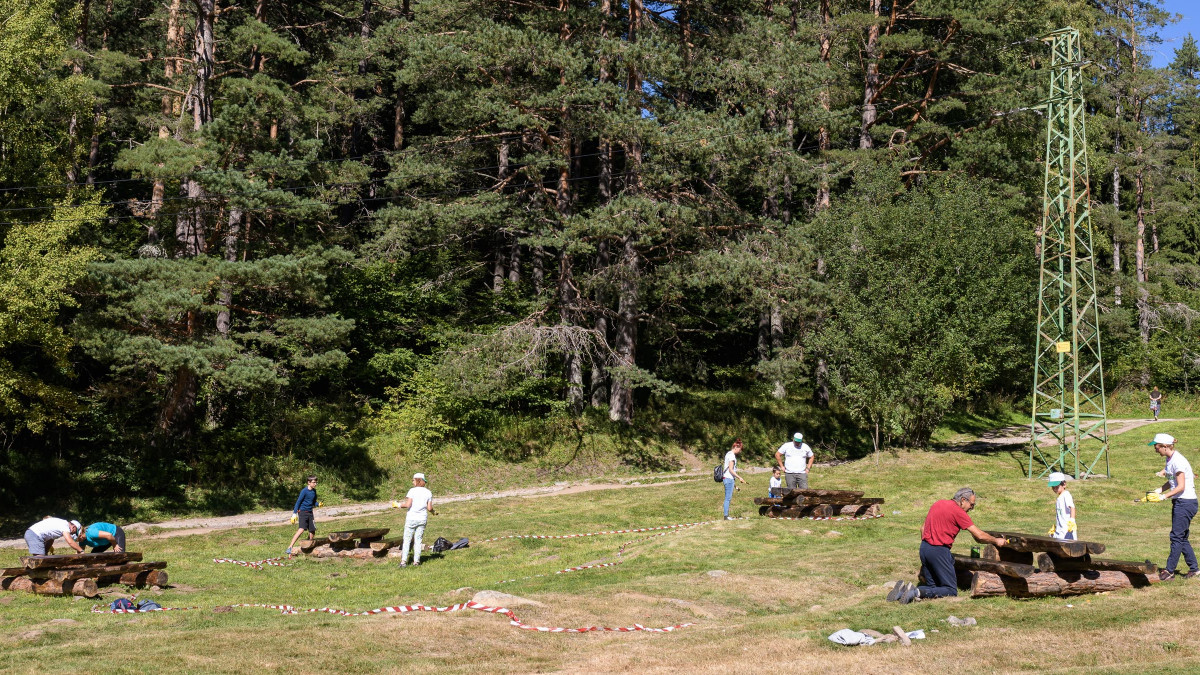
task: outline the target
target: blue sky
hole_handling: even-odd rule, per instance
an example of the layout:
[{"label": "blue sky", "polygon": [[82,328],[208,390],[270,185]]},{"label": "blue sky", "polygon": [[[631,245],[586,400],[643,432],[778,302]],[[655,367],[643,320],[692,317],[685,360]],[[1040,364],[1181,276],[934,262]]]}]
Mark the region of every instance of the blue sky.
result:
[{"label": "blue sky", "polygon": [[1163,39],[1163,43],[1154,48],[1156,52],[1153,57],[1153,66],[1165,66],[1171,61],[1175,50],[1181,43],[1184,36],[1190,34],[1200,40],[1200,0],[1162,0],[1162,5],[1165,10],[1175,14],[1181,14],[1185,17],[1177,23],[1167,26],[1160,31],[1160,35]]}]

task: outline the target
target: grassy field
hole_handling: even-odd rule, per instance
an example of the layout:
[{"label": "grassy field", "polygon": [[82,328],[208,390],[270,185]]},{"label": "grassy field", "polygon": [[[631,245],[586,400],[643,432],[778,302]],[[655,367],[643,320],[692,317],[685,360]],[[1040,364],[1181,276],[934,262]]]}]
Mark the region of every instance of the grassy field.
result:
[{"label": "grassy field", "polygon": [[[813,487],[854,488],[886,498],[885,518],[865,521],[772,521],[758,517],[750,499],[766,491],[767,474],[757,474],[735,497],[735,513],[748,519],[710,524],[631,545],[621,565],[496,585],[498,581],[615,559],[618,546],[642,534],[562,540],[508,540],[474,545],[405,570],[392,563],[306,559],[261,571],[211,563],[214,556],[252,560],[279,555],[292,530],[275,526],[132,542],[150,560],[168,560],[173,588],[146,594],[166,606],[199,606],[201,610],[134,615],[91,614],[91,601],[4,593],[0,599],[0,647],[6,672],[68,671],[139,672],[356,671],[637,671],[974,672],[1195,672],[1200,666],[1200,641],[1192,617],[1200,608],[1200,582],[1176,581],[1141,590],[1086,597],[1023,600],[958,598],[901,606],[883,601],[887,581],[915,577],[920,526],[929,504],[968,484],[980,493],[974,520],[983,527],[1042,533],[1052,521],[1053,496],[1043,482],[1024,480],[1023,454],[1017,449],[984,455],[938,452],[905,452],[838,465],[813,474]],[[507,534],[559,534],[689,522],[720,517],[721,487],[706,479],[569,495],[447,504],[432,520],[426,538],[468,536],[474,541]],[[1111,558],[1165,560],[1170,506],[1131,502],[1156,484],[1162,461],[1144,444],[1152,432],[1173,432],[1186,456],[1200,461],[1200,420],[1149,426],[1115,437],[1111,455],[1114,478],[1072,485],[1082,538],[1106,542]],[[214,614],[215,605],[262,603],[361,610],[400,604],[446,605],[467,600],[480,589],[497,589],[545,604],[513,608],[526,623],[551,626],[698,624],[671,634],[548,634],[517,630],[502,617],[474,612],[357,617],[294,615],[249,608]],[[893,625],[926,630],[928,638],[911,646],[840,647],[824,639],[839,628],[890,630]],[[339,521],[336,528],[386,525],[400,531],[403,513]],[[978,627],[952,628],[942,621],[950,614],[976,617]],[[19,551],[0,551],[0,567],[15,564]],[[963,533],[955,549],[966,551],[973,542]]]}]

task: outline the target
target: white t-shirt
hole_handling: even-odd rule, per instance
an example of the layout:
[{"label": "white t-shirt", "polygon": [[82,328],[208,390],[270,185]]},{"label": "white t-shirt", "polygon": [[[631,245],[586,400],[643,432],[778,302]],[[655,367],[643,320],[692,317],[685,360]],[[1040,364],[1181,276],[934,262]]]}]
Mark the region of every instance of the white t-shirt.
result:
[{"label": "white t-shirt", "polygon": [[777,488],[782,486],[782,482],[781,478],[773,476],[770,479],[769,488]]},{"label": "white t-shirt", "polygon": [[64,536],[69,535],[70,527],[70,523],[65,520],[57,518],[49,518],[39,521],[28,528],[39,536],[44,541],[53,541]]},{"label": "white t-shirt", "polygon": [[737,469],[737,455],[731,450],[726,453],[723,465],[725,468],[723,478],[730,479],[734,477],[730,470],[730,463],[733,462],[733,469]]},{"label": "white t-shirt", "polygon": [[1186,485],[1183,491],[1171,499],[1197,499],[1197,494],[1195,488],[1193,471],[1189,462],[1180,452],[1176,451],[1167,462],[1165,467],[1170,488],[1173,489],[1177,486],[1177,480],[1176,473],[1183,472],[1186,480]]},{"label": "white t-shirt", "polygon": [[427,521],[429,503],[432,498],[432,494],[430,490],[424,487],[412,487],[406,495],[406,499],[412,499],[405,521],[420,522]]},{"label": "white t-shirt", "polygon": [[1054,537],[1060,539],[1066,538],[1068,534],[1067,528],[1068,522],[1071,518],[1071,510],[1074,506],[1073,497],[1069,491],[1065,490],[1056,498],[1056,517]]},{"label": "white t-shirt", "polygon": [[778,448],[778,453],[784,457],[784,473],[807,473],[807,459],[813,456],[812,450],[806,443],[802,443],[798,449],[793,442],[787,442]]}]

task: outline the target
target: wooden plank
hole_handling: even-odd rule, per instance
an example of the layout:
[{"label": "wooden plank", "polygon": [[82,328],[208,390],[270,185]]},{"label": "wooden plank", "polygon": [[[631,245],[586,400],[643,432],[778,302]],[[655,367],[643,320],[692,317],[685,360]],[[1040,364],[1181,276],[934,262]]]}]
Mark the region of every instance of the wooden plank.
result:
[{"label": "wooden plank", "polygon": [[[789,490],[784,487],[783,499],[787,501],[794,501],[800,498],[817,497],[848,500],[853,497],[862,497],[866,493],[859,491],[817,489],[793,489]],[[824,501],[823,503],[855,503],[852,501],[846,501],[838,502]]]},{"label": "wooden plank", "polygon": [[124,585],[142,588],[152,586],[156,586],[163,587],[168,585],[168,573],[164,570],[149,570],[151,571],[133,572],[119,576],[119,583]]},{"label": "wooden plank", "polygon": [[983,571],[1009,577],[1022,578],[1028,577],[1034,574],[1036,569],[1031,565],[1011,562],[988,560],[955,554],[953,555],[955,567],[972,571]]},{"label": "wooden plank", "polygon": [[1133,588],[1143,588],[1158,582],[1157,576],[1110,571],[1039,572],[1024,578],[1005,577],[989,572],[975,572],[971,590],[972,597],[989,597],[1005,595],[1013,597],[1034,597],[1078,595]]},{"label": "wooden plank", "polygon": [[784,500],[780,498],[769,498],[755,497],[753,503],[760,506],[765,505],[771,506],[772,505],[777,506],[783,504]]},{"label": "wooden plank", "polygon": [[898,638],[900,642],[903,646],[911,646],[911,639],[907,635],[906,631],[905,631],[899,626],[893,626],[893,632]]},{"label": "wooden plank", "polygon": [[70,582],[64,583],[64,592],[78,597],[93,598],[99,596],[99,588],[95,579],[82,579]]},{"label": "wooden plank", "polygon": [[1099,543],[1074,540],[1062,540],[1049,537],[1026,534],[995,531],[987,531],[993,536],[1003,537],[1008,540],[1007,548],[1017,551],[1034,553],[1041,552],[1048,552],[1063,557],[1078,557],[1088,554],[1097,554],[1105,552],[1105,546]]},{"label": "wooden plank", "polygon": [[318,546],[324,545],[330,543],[330,539],[327,537],[320,537],[309,540],[303,540],[296,545],[304,552],[310,551]]},{"label": "wooden plank", "polygon": [[404,540],[400,539],[392,539],[394,540],[375,541],[370,543],[369,546],[373,551],[385,551],[393,547],[402,546]]},{"label": "wooden plank", "polygon": [[99,566],[79,568],[65,568],[38,570],[31,570],[29,576],[36,579],[52,579],[60,581],[71,581],[86,578],[116,577],[131,572],[143,572],[158,569],[162,569],[167,566],[167,562],[149,562],[145,563],[132,563],[124,565],[108,566]]},{"label": "wooden plank", "polygon": [[113,552],[105,552],[103,553],[89,553],[69,555],[31,556],[20,557],[20,562],[26,569],[35,569],[69,567],[102,564],[106,565],[140,561],[142,557],[142,553],[132,552],[117,553]]},{"label": "wooden plank", "polygon": [[984,547],[981,555],[982,559],[1012,562],[1031,565],[1034,563],[1034,554],[1030,552],[1015,551],[1009,548],[999,549],[993,545],[989,544]]},{"label": "wooden plank", "polygon": [[383,537],[390,531],[389,528],[378,528],[376,529],[363,529],[329,533],[328,537],[330,543],[334,543],[357,539],[366,538]]},{"label": "wooden plank", "polygon": [[13,577],[25,575],[28,571],[28,569],[24,567],[16,567],[14,568],[8,568],[0,569],[0,577]]},{"label": "wooden plank", "polygon": [[1094,570],[1099,571],[1114,571],[1141,574],[1154,574],[1158,572],[1157,566],[1148,560],[1143,562],[1133,561],[1124,561],[1092,558],[1089,554],[1078,558],[1064,558],[1045,552],[1037,554],[1036,558],[1039,571],[1044,572],[1078,571]]}]

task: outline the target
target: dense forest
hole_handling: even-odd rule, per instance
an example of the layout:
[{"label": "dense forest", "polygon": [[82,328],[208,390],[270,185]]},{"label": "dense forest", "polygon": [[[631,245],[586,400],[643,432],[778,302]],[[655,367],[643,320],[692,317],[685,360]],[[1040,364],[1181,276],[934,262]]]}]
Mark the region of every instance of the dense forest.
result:
[{"label": "dense forest", "polygon": [[[1188,394],[1200,378],[1200,57],[1195,40],[1164,48],[1156,31],[1173,20],[1154,0],[956,1],[822,0],[296,0],[0,0],[0,507],[24,512],[59,504],[110,511],[117,500],[160,498],[177,509],[196,507],[201,494],[238,496],[209,508],[246,508],[294,491],[301,471],[320,470],[348,497],[378,496],[386,473],[454,451],[515,463],[586,434],[622,439],[623,463],[659,466],[644,450],[653,438],[689,439],[698,454],[720,451],[732,439],[695,430],[697,419],[726,416],[744,405],[774,411],[757,453],[795,428],[818,429],[817,451],[851,456],[880,446],[922,447],[947,413],[1025,398],[1031,383],[1044,151],[1048,50],[1039,37],[1069,24],[1084,33],[1093,216],[1108,389]],[[1169,49],[1169,67],[1151,67],[1154,49]],[[385,435],[392,448],[382,456],[369,440]]]}]

